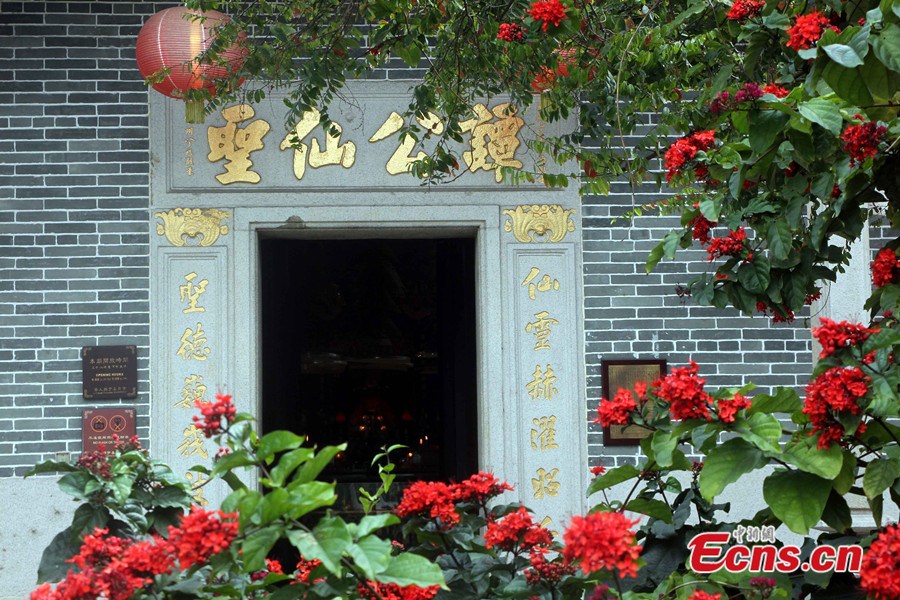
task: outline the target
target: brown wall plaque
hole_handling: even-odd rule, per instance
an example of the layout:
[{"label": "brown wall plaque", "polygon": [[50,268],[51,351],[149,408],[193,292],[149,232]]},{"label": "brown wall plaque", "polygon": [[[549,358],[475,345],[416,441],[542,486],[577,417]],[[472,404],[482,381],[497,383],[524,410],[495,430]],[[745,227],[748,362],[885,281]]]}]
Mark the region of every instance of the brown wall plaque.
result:
[{"label": "brown wall plaque", "polygon": [[107,450],[111,449],[114,443],[113,434],[118,435],[119,439],[127,440],[136,434],[135,421],[135,408],[104,408],[102,409],[87,409],[83,411],[82,435],[83,453],[98,451],[100,444],[104,444]]},{"label": "brown wall plaque", "polygon": [[[664,359],[652,360],[605,360],[601,361],[602,388],[603,397],[610,400],[620,388],[632,389],[636,383],[643,381],[649,384],[666,374],[667,364]],[[636,445],[652,433],[649,429],[636,425],[613,425],[604,428],[604,446]]]},{"label": "brown wall plaque", "polygon": [[137,397],[137,367],[136,346],[86,346],[82,348],[83,392],[83,398],[91,400],[96,400],[120,398],[133,399]]}]

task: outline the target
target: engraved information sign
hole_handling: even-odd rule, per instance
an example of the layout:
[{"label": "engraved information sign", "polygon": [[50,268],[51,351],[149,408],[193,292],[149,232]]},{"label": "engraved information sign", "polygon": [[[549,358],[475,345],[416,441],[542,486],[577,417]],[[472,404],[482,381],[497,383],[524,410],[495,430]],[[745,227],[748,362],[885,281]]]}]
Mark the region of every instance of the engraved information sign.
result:
[{"label": "engraved information sign", "polygon": [[136,434],[135,419],[135,408],[105,408],[103,409],[87,409],[83,411],[82,435],[83,453],[98,451],[100,444],[104,444],[107,450],[111,449],[114,443],[113,434],[117,435],[120,440],[127,440]]},{"label": "engraved information sign", "polygon": [[86,346],[82,348],[83,398],[91,400],[116,399],[120,398],[133,399],[137,397],[137,367],[136,346]]}]

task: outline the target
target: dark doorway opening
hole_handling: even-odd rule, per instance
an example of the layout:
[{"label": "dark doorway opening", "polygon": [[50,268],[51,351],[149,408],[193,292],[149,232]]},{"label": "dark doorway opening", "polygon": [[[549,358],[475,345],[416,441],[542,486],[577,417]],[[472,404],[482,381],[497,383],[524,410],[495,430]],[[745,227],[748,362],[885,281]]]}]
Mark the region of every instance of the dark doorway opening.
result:
[{"label": "dark doorway opening", "polygon": [[308,437],[309,443],[321,446],[348,442],[348,447],[323,474],[338,481],[341,511],[357,511],[357,488],[379,481],[371,459],[384,445],[403,444],[409,447],[391,455],[397,465],[398,482],[417,480],[460,480],[477,471],[475,300],[475,238],[409,239],[292,239],[272,237],[260,239],[262,318],[262,430],[287,429]]}]

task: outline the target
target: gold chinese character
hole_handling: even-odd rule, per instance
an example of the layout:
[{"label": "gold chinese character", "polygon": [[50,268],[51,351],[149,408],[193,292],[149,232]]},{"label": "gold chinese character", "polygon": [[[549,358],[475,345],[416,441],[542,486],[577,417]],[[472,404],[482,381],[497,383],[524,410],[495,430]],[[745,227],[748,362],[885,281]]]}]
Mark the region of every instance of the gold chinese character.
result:
[{"label": "gold chinese character", "polygon": [[536,472],[537,477],[531,479],[534,491],[533,497],[536,499],[542,499],[546,496],[554,497],[558,495],[560,483],[554,480],[559,473],[559,468],[553,468],[548,471],[543,468],[538,468]]},{"label": "gold chinese character", "polygon": [[559,392],[553,385],[557,379],[551,365],[547,363],[545,371],[542,371],[540,365],[536,365],[533,375],[532,381],[527,384],[526,388],[532,400],[544,399],[545,400],[552,400],[553,396]]},{"label": "gold chinese character", "polygon": [[183,432],[184,440],[177,448],[182,457],[189,457],[195,454],[199,455],[204,459],[209,459],[208,452],[204,449],[205,438],[200,430],[195,425],[189,425]]},{"label": "gold chinese character", "polygon": [[552,325],[558,324],[557,320],[549,317],[548,311],[542,311],[534,314],[536,321],[527,323],[525,327],[526,332],[534,333],[535,341],[534,350],[546,349],[550,349],[549,340]]},{"label": "gold chinese character", "polygon": [[200,280],[197,285],[194,285],[194,280],[198,275],[194,271],[184,276],[187,283],[179,286],[181,302],[188,301],[188,307],[182,311],[184,314],[200,312],[205,312],[205,308],[197,305],[199,298],[206,290],[209,281],[205,279]]},{"label": "gold chinese character", "polygon": [[210,151],[207,159],[211,162],[217,162],[223,159],[227,159],[225,166],[226,173],[217,175],[216,180],[225,185],[236,182],[258,183],[261,175],[249,169],[253,164],[249,157],[251,153],[265,147],[261,139],[269,132],[270,126],[265,120],[258,119],[239,129],[237,125],[252,118],[256,113],[250,105],[241,104],[222,109],[222,114],[228,124],[222,127],[208,127],[207,134]]},{"label": "gold chinese character", "polygon": [[294,147],[293,170],[296,179],[301,180],[305,174],[307,158],[310,166],[316,168],[328,165],[340,165],[345,168],[349,168],[355,163],[356,145],[352,142],[340,144],[342,129],[338,123],[332,123],[326,134],[325,149],[321,151],[318,139],[311,139],[311,148],[302,142],[319,124],[321,116],[318,110],[314,109],[304,113],[300,121],[295,125],[294,130],[283,139],[280,145],[281,151]]},{"label": "gold chinese character", "polygon": [[[487,171],[494,170],[496,183],[501,183],[503,178],[500,167],[522,168],[523,163],[515,158],[515,153],[521,142],[516,136],[524,124],[524,120],[517,116],[517,108],[507,102],[496,106],[490,111],[482,104],[477,104],[473,107],[476,117],[460,123],[460,127],[463,132],[472,131],[471,150],[463,152],[463,158],[472,173],[481,169]],[[495,116],[499,121],[490,122]],[[494,162],[488,162],[489,157]]]},{"label": "gold chinese character", "polygon": [[193,409],[197,400],[202,402],[205,401],[205,394],[207,390],[207,386],[202,383],[203,375],[192,374],[184,378],[184,385],[181,391],[181,400],[174,405],[178,407]]},{"label": "gold chinese character", "polygon": [[556,429],[555,428],[557,417],[552,415],[548,417],[533,418],[532,422],[537,429],[531,429],[531,445],[532,449],[536,450],[540,449],[542,452],[551,449],[558,449],[558,445],[555,440]]},{"label": "gold chinese character", "polygon": [[208,341],[202,329],[202,326],[198,321],[196,331],[194,331],[190,328],[186,328],[180,340],[182,344],[176,354],[185,360],[189,360],[193,359],[203,361],[210,355],[211,349],[205,345]]},{"label": "gold chinese character", "polygon": [[195,504],[201,506],[207,506],[209,503],[205,497],[203,488],[210,480],[202,473],[197,473],[195,481],[195,475],[192,471],[185,472],[185,477],[191,485],[193,499]]},{"label": "gold chinese character", "polygon": [[[390,176],[410,172],[414,162],[427,158],[425,152],[421,151],[414,157],[410,155],[414,149],[416,141],[412,136],[406,136],[401,141],[400,145],[387,162],[386,169]],[[370,144],[377,142],[396,134],[403,126],[403,118],[397,112],[393,112],[369,140]],[[428,112],[427,118],[417,117],[417,121],[427,132],[438,135],[443,132],[444,126],[439,117],[433,113]]]},{"label": "gold chinese character", "polygon": [[552,522],[553,522],[552,518],[548,515],[543,518],[540,523],[540,527],[547,529],[550,531],[551,536],[555,538],[559,536],[558,530],[550,530],[549,527]]},{"label": "gold chinese character", "polygon": [[537,292],[546,292],[552,290],[557,291],[561,288],[558,279],[553,279],[550,275],[546,274],[535,284],[534,280],[540,273],[540,269],[536,267],[532,267],[528,275],[521,284],[521,286],[528,286],[529,299],[535,300]]},{"label": "gold chinese character", "polygon": [[194,131],[193,127],[186,127],[184,131],[185,135],[190,137],[194,135]]}]

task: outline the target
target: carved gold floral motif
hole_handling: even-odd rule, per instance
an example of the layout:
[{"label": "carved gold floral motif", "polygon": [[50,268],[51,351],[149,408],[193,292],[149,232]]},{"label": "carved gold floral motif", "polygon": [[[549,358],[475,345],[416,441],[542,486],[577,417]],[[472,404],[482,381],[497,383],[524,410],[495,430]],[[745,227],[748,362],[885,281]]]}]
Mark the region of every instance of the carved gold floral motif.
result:
[{"label": "carved gold floral motif", "polygon": [[550,243],[561,242],[569,232],[575,231],[575,222],[570,216],[575,213],[575,209],[564,209],[559,205],[533,205],[524,205],[501,211],[510,218],[505,222],[505,231],[512,232],[516,239],[524,244],[539,241]]},{"label": "carved gold floral motif", "polygon": [[176,208],[165,212],[155,213],[155,217],[161,219],[162,223],[157,223],[157,234],[166,237],[173,246],[183,246],[187,245],[186,237],[192,239],[198,239],[198,246],[212,246],[221,235],[226,235],[229,230],[227,225],[222,224],[222,220],[230,216],[226,211],[215,209],[189,209]]}]

